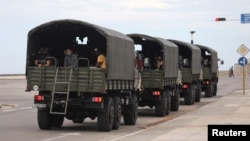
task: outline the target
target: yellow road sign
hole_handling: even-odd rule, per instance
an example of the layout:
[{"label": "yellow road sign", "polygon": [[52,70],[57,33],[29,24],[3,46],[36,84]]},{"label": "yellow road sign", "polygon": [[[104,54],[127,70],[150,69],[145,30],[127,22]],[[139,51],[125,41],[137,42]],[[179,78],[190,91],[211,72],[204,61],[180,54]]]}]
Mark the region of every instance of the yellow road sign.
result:
[{"label": "yellow road sign", "polygon": [[237,51],[241,56],[245,56],[249,51],[249,47],[248,49],[243,43],[237,50]]}]

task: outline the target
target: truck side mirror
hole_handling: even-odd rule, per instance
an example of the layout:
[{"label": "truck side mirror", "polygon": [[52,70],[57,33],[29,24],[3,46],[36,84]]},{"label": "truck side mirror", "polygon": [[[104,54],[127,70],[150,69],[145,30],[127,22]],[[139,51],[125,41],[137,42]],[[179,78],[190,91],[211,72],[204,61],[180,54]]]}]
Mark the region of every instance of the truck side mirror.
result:
[{"label": "truck side mirror", "polygon": [[222,60],[220,62],[222,66],[224,64],[224,60]]}]

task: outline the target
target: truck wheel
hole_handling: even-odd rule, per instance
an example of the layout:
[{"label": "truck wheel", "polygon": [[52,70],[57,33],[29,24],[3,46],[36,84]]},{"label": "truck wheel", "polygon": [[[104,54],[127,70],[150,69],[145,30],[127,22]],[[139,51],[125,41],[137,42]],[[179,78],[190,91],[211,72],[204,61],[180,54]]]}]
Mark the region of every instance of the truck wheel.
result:
[{"label": "truck wheel", "polygon": [[37,117],[38,121],[38,125],[40,129],[43,129],[47,130],[52,128],[51,116],[49,112],[49,110],[45,109],[43,110],[38,110]]},{"label": "truck wheel", "polygon": [[197,84],[197,89],[195,91],[195,102],[200,102],[201,96],[201,85],[199,84]]},{"label": "truck wheel", "polygon": [[104,99],[104,109],[103,109],[98,112],[98,116],[97,121],[98,127],[100,131],[110,131],[112,129],[114,118],[114,106],[112,98],[108,97]]},{"label": "truck wheel", "polygon": [[206,86],[205,91],[205,97],[212,97],[213,95],[213,86],[210,81],[209,84]]},{"label": "truck wheel", "polygon": [[193,85],[189,85],[191,86],[188,88],[189,89],[185,91],[184,96],[184,101],[185,105],[190,105],[194,104],[194,90]]},{"label": "truck wheel", "polygon": [[155,105],[155,110],[156,116],[161,116],[162,117],[166,115],[166,113],[168,105],[166,104],[168,104],[167,91],[165,90],[161,93],[161,97],[159,101],[157,101],[157,103]]},{"label": "truck wheel", "polygon": [[114,109],[114,120],[112,129],[116,130],[117,129],[119,128],[121,119],[121,101],[120,97],[116,96],[113,97]]},{"label": "truck wheel", "polygon": [[167,103],[166,102],[167,106],[166,109],[166,113],[164,114],[169,115],[170,113],[171,99],[171,92],[168,90],[163,91],[167,94],[166,95]]},{"label": "truck wheel", "polygon": [[180,100],[179,101],[180,95],[179,88],[178,88],[172,92],[174,93],[171,97],[171,105],[170,110],[173,111],[178,111],[179,110]]},{"label": "truck wheel", "polygon": [[214,88],[213,96],[216,96],[217,94],[217,83],[215,83]]},{"label": "truck wheel", "polygon": [[53,114],[55,115],[51,115],[52,126],[56,128],[61,128],[63,124],[64,120],[64,115],[59,115]]},{"label": "truck wheel", "polygon": [[133,95],[132,99],[131,100],[131,104],[126,107],[124,113],[123,117],[124,119],[124,124],[127,125],[135,125],[137,119],[138,113],[138,101],[136,95]]}]

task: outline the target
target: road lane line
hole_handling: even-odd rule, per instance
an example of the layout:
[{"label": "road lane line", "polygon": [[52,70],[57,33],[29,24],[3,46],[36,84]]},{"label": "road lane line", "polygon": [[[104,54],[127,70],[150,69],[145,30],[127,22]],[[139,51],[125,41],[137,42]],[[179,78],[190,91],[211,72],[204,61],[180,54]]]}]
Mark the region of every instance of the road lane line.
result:
[{"label": "road lane line", "polygon": [[70,136],[74,136],[79,135],[81,134],[77,132],[73,133],[67,133],[63,135],[51,138],[43,140],[40,141],[51,141],[63,138]]},{"label": "road lane line", "polygon": [[125,137],[131,136],[136,134],[140,134],[139,133],[149,129],[150,128],[152,127],[149,127],[144,129],[139,129],[136,131],[129,133],[127,133],[123,135],[121,135],[117,137],[112,137],[112,139],[109,139],[109,138],[102,141],[116,141],[120,139],[127,138]]},{"label": "road lane line", "polygon": [[3,110],[3,112],[10,112],[23,110],[32,109],[32,107],[25,107],[21,108],[16,108]]}]

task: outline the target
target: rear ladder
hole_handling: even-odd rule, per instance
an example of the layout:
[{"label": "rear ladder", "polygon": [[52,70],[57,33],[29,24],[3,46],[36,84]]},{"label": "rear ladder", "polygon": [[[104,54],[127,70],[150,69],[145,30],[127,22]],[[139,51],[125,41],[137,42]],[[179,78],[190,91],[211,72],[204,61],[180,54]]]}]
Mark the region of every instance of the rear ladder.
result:
[{"label": "rear ladder", "polygon": [[[50,110],[50,114],[58,114],[65,115],[67,111],[69,96],[71,83],[72,77],[73,68],[66,68],[65,77],[64,81],[59,81],[58,83],[58,79],[59,67],[57,67],[55,77],[53,89],[52,94]],[[66,88],[66,90],[64,91],[57,91],[56,89],[58,85],[61,85],[64,84]],[[62,105],[63,109],[59,111],[58,112],[55,108],[55,106],[60,105],[58,104]],[[69,76],[68,75],[68,71],[70,71]],[[62,96],[63,95],[65,96]]]}]

